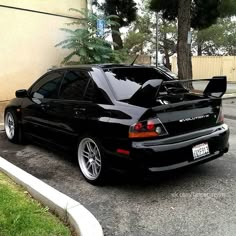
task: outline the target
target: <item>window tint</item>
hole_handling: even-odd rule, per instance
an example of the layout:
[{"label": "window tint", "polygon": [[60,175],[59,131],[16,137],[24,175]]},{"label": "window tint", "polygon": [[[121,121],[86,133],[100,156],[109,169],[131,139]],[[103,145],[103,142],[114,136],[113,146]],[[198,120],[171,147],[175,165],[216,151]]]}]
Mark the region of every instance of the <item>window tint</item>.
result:
[{"label": "window tint", "polygon": [[178,76],[173,72],[166,67],[164,66],[158,66],[159,69],[165,73],[170,77],[176,80],[178,79]]},{"label": "window tint", "polygon": [[87,101],[94,101],[95,99],[94,94],[95,96],[94,90],[95,92],[95,84],[93,80],[91,79],[90,79],[88,84],[87,87],[86,94],[85,92],[84,97],[83,99]]},{"label": "window tint", "polygon": [[59,88],[61,83],[62,79],[63,72],[52,72],[48,74],[47,74],[34,85],[31,90],[31,96],[34,98],[42,99],[45,98],[49,98],[54,99],[58,97]]},{"label": "window tint", "polygon": [[80,71],[76,70],[72,71],[72,70],[67,72],[63,80],[62,85],[60,91],[60,98],[64,99],[73,100],[82,100],[84,99],[84,95],[91,77],[90,77],[88,72],[86,71]]},{"label": "window tint", "polygon": [[116,68],[114,69],[105,71],[106,76],[107,75],[109,83],[110,83],[115,93],[117,100],[126,100],[130,98],[146,81],[156,79],[161,79],[166,80],[166,77],[158,72],[156,69],[152,68]]},{"label": "window tint", "polygon": [[84,100],[87,101],[91,101],[98,104],[109,104],[109,99],[107,99],[107,95],[103,90],[98,88],[97,84],[92,80],[94,79],[90,79],[89,84],[88,84],[86,92],[84,96]]}]

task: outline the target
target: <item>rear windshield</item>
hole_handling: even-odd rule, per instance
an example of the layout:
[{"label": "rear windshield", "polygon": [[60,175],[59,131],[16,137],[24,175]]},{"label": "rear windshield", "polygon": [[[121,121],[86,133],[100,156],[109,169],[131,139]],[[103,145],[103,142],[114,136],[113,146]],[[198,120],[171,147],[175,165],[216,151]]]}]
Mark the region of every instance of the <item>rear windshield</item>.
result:
[{"label": "rear windshield", "polygon": [[162,70],[162,71],[170,77],[174,79],[175,80],[179,79],[178,78],[177,75],[167,68],[167,67],[161,65],[157,67],[159,68],[158,69]]},{"label": "rear windshield", "polygon": [[110,84],[115,94],[117,100],[127,100],[131,98],[135,93],[146,81],[156,79],[158,79],[167,80],[171,78],[168,78],[164,75],[160,73],[154,68],[112,68],[114,69],[110,69],[104,70]]}]

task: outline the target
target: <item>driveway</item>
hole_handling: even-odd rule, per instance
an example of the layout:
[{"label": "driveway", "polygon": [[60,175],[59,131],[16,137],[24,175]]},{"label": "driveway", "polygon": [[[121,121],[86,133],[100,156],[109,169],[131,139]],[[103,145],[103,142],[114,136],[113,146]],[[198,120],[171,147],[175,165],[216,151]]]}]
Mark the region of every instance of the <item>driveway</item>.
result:
[{"label": "driveway", "polygon": [[121,175],[114,175],[106,186],[98,187],[93,186],[85,182],[78,170],[78,166],[72,155],[49,150],[36,145],[25,145],[27,146],[13,145],[7,141],[3,132],[0,133],[0,155],[6,159],[81,203],[92,212],[102,225],[104,230],[105,235],[110,236],[118,235],[141,236],[161,235],[166,236],[182,236],[186,235],[199,236],[220,236],[235,235],[236,229],[236,120],[227,120],[226,122],[231,126],[230,151],[221,158],[203,165],[184,170],[163,174],[157,174],[141,179],[131,174]]}]

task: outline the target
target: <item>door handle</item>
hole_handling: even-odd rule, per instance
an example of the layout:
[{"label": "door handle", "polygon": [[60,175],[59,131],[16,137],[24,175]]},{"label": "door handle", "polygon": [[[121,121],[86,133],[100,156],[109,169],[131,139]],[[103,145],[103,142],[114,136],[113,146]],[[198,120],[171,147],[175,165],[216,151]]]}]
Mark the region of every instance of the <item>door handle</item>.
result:
[{"label": "door handle", "polygon": [[50,106],[51,105],[42,103],[41,106],[41,107],[43,110],[47,110]]},{"label": "door handle", "polygon": [[76,116],[82,114],[86,111],[86,108],[75,108],[74,111]]}]

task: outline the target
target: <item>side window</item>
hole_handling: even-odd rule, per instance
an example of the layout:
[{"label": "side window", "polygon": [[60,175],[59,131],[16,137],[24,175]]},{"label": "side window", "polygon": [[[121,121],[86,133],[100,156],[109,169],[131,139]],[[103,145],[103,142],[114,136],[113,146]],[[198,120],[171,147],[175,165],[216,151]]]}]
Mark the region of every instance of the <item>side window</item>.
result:
[{"label": "side window", "polygon": [[53,99],[58,98],[58,94],[62,79],[63,73],[61,72],[52,72],[48,74],[47,74],[34,85],[31,90],[31,94],[32,98],[42,99],[44,98],[48,98]]},{"label": "side window", "polygon": [[98,104],[110,104],[109,102],[109,98],[107,98],[107,95],[102,89],[98,88],[97,84],[92,80],[94,79],[90,79],[89,84],[88,84],[86,92],[84,96],[84,100],[87,101],[91,101]]},{"label": "side window", "polygon": [[87,87],[85,95],[84,93],[84,98],[82,98],[86,101],[94,101],[94,95],[95,95],[94,93],[95,89],[95,85],[93,80],[91,79],[90,79],[88,84]]},{"label": "side window", "polygon": [[161,80],[167,81],[168,79],[168,77],[158,72],[157,73],[157,78],[159,79],[163,79]]},{"label": "side window", "polygon": [[67,72],[63,80],[60,91],[60,98],[70,100],[84,100],[84,95],[87,88],[89,82],[91,78],[88,72],[86,71],[72,70]]}]

